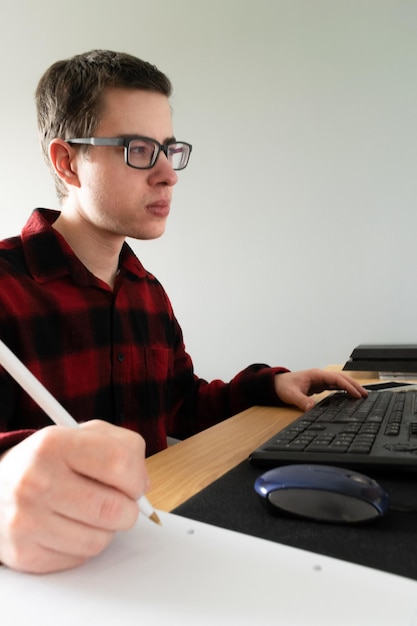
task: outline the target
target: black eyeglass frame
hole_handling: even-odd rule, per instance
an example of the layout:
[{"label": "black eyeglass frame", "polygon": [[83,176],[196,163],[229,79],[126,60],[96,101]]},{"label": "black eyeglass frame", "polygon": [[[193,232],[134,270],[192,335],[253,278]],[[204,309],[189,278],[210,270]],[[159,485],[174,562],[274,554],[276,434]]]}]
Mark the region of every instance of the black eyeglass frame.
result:
[{"label": "black eyeglass frame", "polygon": [[[186,146],[188,149],[186,164],[181,167],[173,168],[177,171],[183,170],[188,164],[192,149],[192,145],[188,142],[173,140],[169,141],[165,144],[161,144],[155,139],[145,136],[128,136],[126,137],[96,137],[76,138],[66,139],[65,141],[70,144],[104,146],[120,146],[124,147],[125,162],[129,166],[135,169],[143,170],[150,169],[154,166],[161,152],[163,152],[169,161],[168,149],[174,145]],[[150,165],[142,167],[134,166],[129,160],[129,150],[131,142],[137,140],[144,140],[155,144],[156,150],[153,155]]]}]

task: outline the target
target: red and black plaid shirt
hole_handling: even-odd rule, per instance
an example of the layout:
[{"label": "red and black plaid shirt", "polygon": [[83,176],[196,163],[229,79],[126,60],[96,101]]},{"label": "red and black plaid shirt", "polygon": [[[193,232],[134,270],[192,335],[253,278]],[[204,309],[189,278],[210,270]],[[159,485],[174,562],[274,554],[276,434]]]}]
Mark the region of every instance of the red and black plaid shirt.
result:
[{"label": "red and black plaid shirt", "polygon": [[[120,270],[113,290],[89,272],[51,225],[60,213],[51,210],[36,209],[23,229],[21,236],[0,241],[0,337],[78,421],[100,418],[139,432],[146,440],[148,456],[166,447],[166,435],[184,438],[255,404],[279,404],[273,385],[274,374],[286,370],[262,365],[249,366],[229,383],[219,381],[207,382],[195,376],[191,359],[185,350],[182,333],[165,292],[160,284],[142,265],[125,242],[120,255]],[[0,366],[0,450],[12,446],[33,431],[52,422]]]}]

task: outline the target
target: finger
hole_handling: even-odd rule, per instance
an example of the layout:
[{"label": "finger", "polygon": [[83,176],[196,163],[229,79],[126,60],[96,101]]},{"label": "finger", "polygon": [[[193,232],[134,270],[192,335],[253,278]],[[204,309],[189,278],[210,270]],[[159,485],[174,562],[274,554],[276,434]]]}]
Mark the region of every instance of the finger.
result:
[{"label": "finger", "polygon": [[2,554],[2,563],[10,568],[15,570],[32,574],[43,574],[70,569],[79,566],[88,559],[82,557],[64,554],[51,550],[45,549],[39,546],[27,545],[15,550],[13,545],[9,543],[7,551]]},{"label": "finger", "polygon": [[102,552],[110,543],[114,536],[114,531],[95,528],[61,516],[57,515],[50,517],[47,531],[43,530],[38,537],[38,544],[44,549],[80,559],[86,560]]},{"label": "finger", "polygon": [[298,388],[294,387],[291,391],[286,400],[290,404],[295,406],[304,412],[314,407],[315,403],[314,399],[300,391]]},{"label": "finger", "polygon": [[335,388],[342,389],[346,391],[351,395],[355,397],[364,397],[367,395],[367,391],[355,380],[347,376],[342,375],[338,375],[335,384]]},{"label": "finger", "polygon": [[125,530],[132,527],[135,523],[139,514],[139,507],[136,499],[131,498],[121,491],[98,482],[79,475],[74,475],[73,479],[65,485],[65,489],[59,488],[50,496],[51,512],[65,518],[89,525],[94,528],[112,530]]},{"label": "finger", "polygon": [[355,380],[346,375],[322,372],[322,385],[323,389],[342,389],[346,391],[351,395],[358,398],[367,395],[367,391]]},{"label": "finger", "polygon": [[109,544],[114,536],[113,532],[94,529],[90,527],[55,516],[48,519],[48,523],[38,526],[36,532],[24,534],[22,538],[14,536],[15,541],[9,541],[5,552],[2,556],[3,562],[14,569],[34,573],[44,573],[72,568],[81,564],[103,551]]},{"label": "finger", "polygon": [[145,492],[148,480],[145,464],[145,444],[143,438],[136,433],[104,423],[98,420],[83,424],[81,429],[75,431],[70,445],[63,451],[66,461],[73,471],[117,489],[132,498],[137,499]]},{"label": "finger", "polygon": [[305,412],[306,412],[314,408],[315,405],[315,401],[310,397],[305,396],[302,400],[301,400],[299,405],[296,405],[300,408]]}]

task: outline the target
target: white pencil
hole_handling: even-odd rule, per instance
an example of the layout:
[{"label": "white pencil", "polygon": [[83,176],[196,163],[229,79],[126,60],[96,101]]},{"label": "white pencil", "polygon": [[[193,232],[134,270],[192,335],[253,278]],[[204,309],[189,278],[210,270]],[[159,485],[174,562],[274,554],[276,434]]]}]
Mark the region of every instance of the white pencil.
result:
[{"label": "white pencil", "polygon": [[[55,398],[27,368],[5,344],[0,339],[0,363],[9,373],[45,412],[55,424],[75,428],[80,427],[76,421]],[[141,512],[157,524],[161,524],[160,520],[153,508],[146,497],[142,496],[138,501]]]}]

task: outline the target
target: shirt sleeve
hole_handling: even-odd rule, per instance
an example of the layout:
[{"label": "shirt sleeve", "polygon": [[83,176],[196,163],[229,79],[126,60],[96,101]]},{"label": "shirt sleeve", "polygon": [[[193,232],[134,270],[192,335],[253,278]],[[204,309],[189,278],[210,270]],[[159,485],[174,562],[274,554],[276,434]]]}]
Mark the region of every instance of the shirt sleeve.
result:
[{"label": "shirt sleeve", "polygon": [[[207,427],[207,422],[215,416],[219,418],[216,422],[223,420],[255,405],[268,406],[282,406],[283,404],[275,393],[274,382],[274,375],[287,371],[285,368],[268,366],[263,364],[253,364],[246,368],[235,376],[228,384],[217,380],[207,384],[200,383],[200,396],[198,404],[198,412],[203,428]],[[217,394],[223,399],[222,406],[216,406],[216,398]]]},{"label": "shirt sleeve", "polygon": [[274,380],[275,375],[289,371],[284,367],[271,367],[265,364],[254,364],[247,367],[227,382],[220,380],[208,381],[198,377],[194,372],[191,357],[187,354],[182,339],[181,328],[177,326],[178,339],[175,365],[174,400],[167,426],[168,435],[182,439],[222,421],[254,405],[273,406],[284,406],[275,392]]},{"label": "shirt sleeve", "polygon": [[34,430],[21,430],[6,432],[0,432],[0,455],[6,451],[19,443],[35,432]]}]

